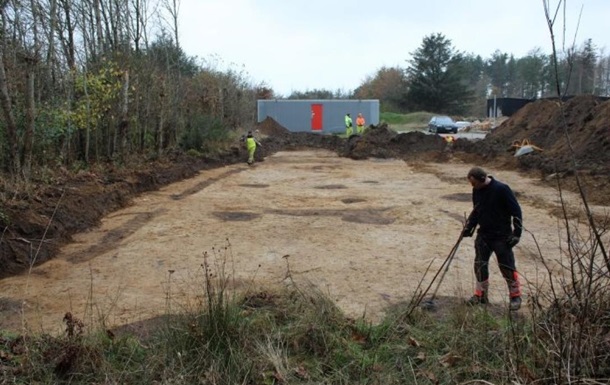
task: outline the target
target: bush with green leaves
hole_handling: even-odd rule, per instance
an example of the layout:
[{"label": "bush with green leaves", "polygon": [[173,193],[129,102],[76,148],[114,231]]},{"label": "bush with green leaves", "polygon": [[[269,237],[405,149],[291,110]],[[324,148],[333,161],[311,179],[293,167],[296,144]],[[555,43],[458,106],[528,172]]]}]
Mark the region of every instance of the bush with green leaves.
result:
[{"label": "bush with green leaves", "polygon": [[183,135],[181,136],[179,144],[181,149],[185,151],[191,150],[195,150],[203,154],[207,154],[216,150],[231,139],[231,130],[224,125],[220,120],[211,116],[201,115],[195,118],[188,123]]}]

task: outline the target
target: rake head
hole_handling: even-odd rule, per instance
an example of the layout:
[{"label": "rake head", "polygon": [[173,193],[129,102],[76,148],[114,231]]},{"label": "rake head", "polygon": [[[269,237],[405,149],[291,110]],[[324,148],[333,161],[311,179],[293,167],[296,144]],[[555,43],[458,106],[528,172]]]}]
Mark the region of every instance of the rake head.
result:
[{"label": "rake head", "polygon": [[435,301],[433,300],[435,299],[429,299],[425,300],[420,303],[420,307],[425,310],[430,311],[435,311],[437,310],[437,306]]}]

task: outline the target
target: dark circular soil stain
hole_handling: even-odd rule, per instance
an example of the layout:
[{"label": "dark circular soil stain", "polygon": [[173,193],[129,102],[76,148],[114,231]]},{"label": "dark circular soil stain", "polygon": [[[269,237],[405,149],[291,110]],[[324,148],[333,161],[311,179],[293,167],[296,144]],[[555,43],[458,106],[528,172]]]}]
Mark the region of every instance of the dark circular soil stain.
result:
[{"label": "dark circular soil stain", "polygon": [[448,200],[453,201],[464,202],[468,202],[472,200],[472,195],[469,193],[453,193],[455,194],[450,194],[442,196],[442,198]]},{"label": "dark circular soil stain", "polygon": [[346,204],[349,204],[363,202],[367,201],[365,199],[357,198],[344,198],[346,199],[342,199],[341,201]]}]

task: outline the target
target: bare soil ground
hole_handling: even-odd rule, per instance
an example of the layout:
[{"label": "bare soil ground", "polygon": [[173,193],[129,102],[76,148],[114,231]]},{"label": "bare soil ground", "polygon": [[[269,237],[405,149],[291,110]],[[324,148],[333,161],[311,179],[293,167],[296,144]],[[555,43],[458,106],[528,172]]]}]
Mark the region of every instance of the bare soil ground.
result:
[{"label": "bare soil ground", "polygon": [[[431,263],[432,270],[424,281],[428,281],[444,260],[459,236],[464,216],[471,210],[470,188],[464,176],[471,165],[454,158],[444,163],[376,159],[361,161],[340,157],[326,149],[277,153],[251,168],[241,163],[205,171],[196,176],[141,195],[129,206],[107,215],[98,227],[78,234],[51,260],[32,269],[31,273],[6,278],[0,281],[3,303],[0,328],[19,330],[25,321],[30,328],[54,333],[61,330],[63,314],[68,311],[88,322],[104,321],[106,327],[136,322],[202,301],[204,280],[202,266],[205,252],[214,274],[220,274],[220,264],[226,263],[224,270],[234,288],[248,290],[287,284],[290,277],[301,286],[311,283],[327,294],[350,316],[378,321],[387,308],[408,301]],[[557,219],[558,195],[552,188],[512,171],[492,171],[498,178],[510,182],[523,205],[527,230],[534,234],[545,257],[551,261],[558,259],[561,229]],[[474,253],[471,239],[465,239],[438,294],[451,303],[457,303],[469,295],[473,286],[472,261]],[[516,250],[518,266],[526,285],[543,283],[548,274],[542,266],[532,237],[526,236]],[[495,264],[492,268],[492,300],[499,305],[506,301],[507,291]],[[565,199],[577,203],[576,195],[566,193]]]},{"label": "bare soil ground", "polygon": [[[41,178],[25,191],[4,183],[0,187],[0,329],[20,330],[24,325],[37,330],[59,331],[64,313],[69,310],[89,323],[102,320],[107,326],[129,323],[200,301],[203,286],[202,269],[205,254],[217,275],[224,260],[234,288],[249,290],[268,285],[284,285],[291,279],[304,286],[309,281],[328,294],[351,316],[378,320],[386,309],[410,298],[429,265],[434,272],[441,264],[458,237],[464,215],[470,211],[470,190],[464,176],[471,165],[482,165],[515,189],[524,208],[526,228],[530,231],[517,248],[518,267],[528,284],[545,284],[546,273],[542,270],[533,234],[544,257],[556,262],[560,257],[560,241],[563,236],[556,175],[561,182],[570,217],[577,219],[583,211],[575,192],[575,168],[600,224],[607,229],[610,201],[610,104],[588,96],[569,99],[562,110],[557,102],[545,100],[531,103],[479,142],[457,140],[451,147],[440,137],[416,132],[398,135],[384,126],[372,127],[363,136],[346,139],[305,133],[291,134],[272,120],[263,122],[258,127],[263,144],[253,168],[245,166],[246,153],[238,144],[216,158],[197,159],[176,154],[125,169],[107,168],[71,175],[67,173]],[[455,261],[439,292],[446,303],[457,303],[472,291],[472,240],[463,241]],[[516,159],[507,151],[513,141],[526,138],[544,150]],[[505,302],[506,290],[494,265],[492,299],[497,305]],[[563,127],[567,127],[572,141],[566,141]]]}]

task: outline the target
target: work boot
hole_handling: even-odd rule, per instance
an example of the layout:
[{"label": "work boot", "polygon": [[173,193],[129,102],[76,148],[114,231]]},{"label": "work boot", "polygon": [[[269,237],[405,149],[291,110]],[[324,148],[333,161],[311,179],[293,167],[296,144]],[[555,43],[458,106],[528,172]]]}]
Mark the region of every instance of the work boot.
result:
[{"label": "work boot", "polygon": [[522,301],[521,297],[518,296],[510,298],[509,309],[511,311],[516,311],[520,309]]},{"label": "work boot", "polygon": [[466,304],[470,306],[474,306],[487,304],[489,303],[488,298],[486,293],[483,293],[483,296],[473,295],[470,299],[466,300]]}]

